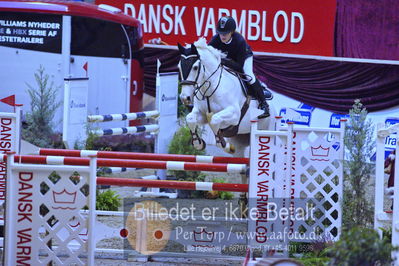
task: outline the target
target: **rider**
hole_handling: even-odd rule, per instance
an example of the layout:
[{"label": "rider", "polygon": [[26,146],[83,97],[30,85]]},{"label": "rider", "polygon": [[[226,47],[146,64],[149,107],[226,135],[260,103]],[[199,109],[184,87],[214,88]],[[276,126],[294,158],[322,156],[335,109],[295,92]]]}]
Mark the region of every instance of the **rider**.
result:
[{"label": "rider", "polygon": [[222,63],[236,70],[242,71],[251,78],[247,83],[249,88],[248,90],[249,94],[256,98],[259,103],[259,108],[265,112],[257,118],[264,118],[270,116],[269,107],[264,94],[263,89],[260,83],[253,73],[253,54],[251,49],[241,34],[235,31],[236,29],[236,22],[232,17],[226,16],[220,18],[217,25],[217,33],[208,44],[227,54],[226,58],[232,60],[223,60]]}]

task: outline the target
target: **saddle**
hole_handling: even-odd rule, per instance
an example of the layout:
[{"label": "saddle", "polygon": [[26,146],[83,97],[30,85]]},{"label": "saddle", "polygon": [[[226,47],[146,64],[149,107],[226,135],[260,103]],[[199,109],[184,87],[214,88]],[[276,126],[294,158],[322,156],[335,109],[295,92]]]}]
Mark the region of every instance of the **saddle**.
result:
[{"label": "saddle", "polygon": [[[221,63],[225,68],[226,70],[234,75],[236,75],[239,80],[240,80],[241,87],[245,96],[249,95],[248,94],[248,82],[249,82],[251,78],[247,75],[244,72],[241,66],[232,60],[227,58],[222,58]],[[273,95],[271,91],[267,89],[267,85],[263,82],[260,81],[261,87],[262,85],[263,90],[266,100],[271,100],[273,99]]]},{"label": "saddle", "polygon": [[[220,129],[220,133],[223,137],[227,137],[227,138],[236,136],[238,132],[239,126],[249,107],[250,102],[253,97],[248,95],[248,81],[251,79],[244,72],[240,66],[235,62],[230,59],[224,58],[221,60],[221,64],[225,67],[225,69],[229,72],[236,76],[239,80],[241,85],[242,90],[247,99],[241,109],[241,113],[239,121],[237,125],[232,125],[226,128]],[[273,94],[268,90],[266,84],[262,82],[261,83],[266,100],[270,100],[273,98]]]}]

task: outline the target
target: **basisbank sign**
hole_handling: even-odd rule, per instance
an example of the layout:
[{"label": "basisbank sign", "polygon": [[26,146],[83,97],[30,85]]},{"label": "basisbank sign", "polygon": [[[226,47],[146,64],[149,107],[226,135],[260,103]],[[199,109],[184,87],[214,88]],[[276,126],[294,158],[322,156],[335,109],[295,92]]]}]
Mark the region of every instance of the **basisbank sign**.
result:
[{"label": "basisbank sign", "polygon": [[192,43],[202,36],[206,37],[208,40],[216,33],[215,26],[219,18],[223,16],[232,16],[237,21],[237,29],[247,40],[254,51],[283,53],[333,56],[334,28],[336,5],[336,0],[308,0],[304,1],[290,0],[279,1],[263,0],[248,1],[244,3],[238,0],[221,0],[217,1],[207,0],[198,1],[188,0],[175,1],[161,0],[96,0],[95,4],[106,4],[119,8],[126,14],[136,18],[142,23],[145,43],[154,38],[160,38],[165,44],[174,45],[178,42],[185,43]]},{"label": "basisbank sign", "polygon": [[283,123],[285,123],[289,121],[293,122],[298,125],[301,125],[310,126],[312,112],[309,110],[298,109],[292,108],[282,108],[279,115],[283,117],[282,122]]}]

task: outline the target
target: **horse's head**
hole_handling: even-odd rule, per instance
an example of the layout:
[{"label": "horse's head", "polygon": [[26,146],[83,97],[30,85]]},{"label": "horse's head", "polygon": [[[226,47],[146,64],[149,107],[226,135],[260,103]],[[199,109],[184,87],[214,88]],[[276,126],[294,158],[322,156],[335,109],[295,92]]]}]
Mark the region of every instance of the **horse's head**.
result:
[{"label": "horse's head", "polygon": [[189,47],[185,48],[178,43],[178,47],[181,54],[179,65],[178,65],[180,77],[180,82],[182,89],[180,95],[181,100],[185,105],[189,105],[193,103],[194,91],[196,87],[198,87],[201,63],[199,54],[195,45],[193,44]]}]

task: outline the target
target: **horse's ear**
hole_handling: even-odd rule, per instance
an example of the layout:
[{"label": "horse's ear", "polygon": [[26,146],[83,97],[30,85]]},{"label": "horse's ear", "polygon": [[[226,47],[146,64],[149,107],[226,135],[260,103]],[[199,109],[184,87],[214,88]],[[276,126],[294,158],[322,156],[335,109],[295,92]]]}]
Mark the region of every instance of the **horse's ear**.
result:
[{"label": "horse's ear", "polygon": [[182,55],[185,51],[185,49],[179,42],[178,44],[178,48],[181,54],[182,52]]},{"label": "horse's ear", "polygon": [[192,53],[197,54],[198,54],[198,52],[196,46],[193,44],[191,44],[191,49]]}]

